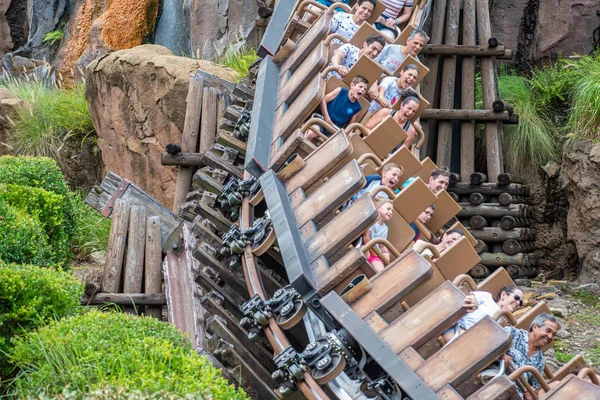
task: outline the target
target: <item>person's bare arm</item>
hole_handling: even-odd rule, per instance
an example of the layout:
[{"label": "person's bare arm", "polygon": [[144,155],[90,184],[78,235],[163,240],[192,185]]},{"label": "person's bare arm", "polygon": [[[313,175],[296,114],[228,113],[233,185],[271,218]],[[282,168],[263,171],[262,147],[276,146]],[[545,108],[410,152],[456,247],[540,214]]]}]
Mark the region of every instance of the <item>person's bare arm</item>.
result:
[{"label": "person's bare arm", "polygon": [[386,262],[389,262],[390,260],[390,253],[386,246],[385,246],[382,244],[379,245],[383,257],[384,257]]},{"label": "person's bare arm", "polygon": [[386,117],[390,114],[391,109],[382,109],[380,110],[379,110],[369,119],[365,125],[365,128],[369,130],[373,129],[376,126]]},{"label": "person's bare arm", "polygon": [[378,91],[378,96],[377,101],[381,106],[385,108],[389,107],[389,103],[385,98],[384,96],[387,89],[385,86],[379,86]]},{"label": "person's bare arm", "polygon": [[403,10],[402,14],[396,19],[397,24],[399,25],[409,20],[412,11],[412,7],[404,7]]},{"label": "person's bare arm", "polygon": [[356,114],[350,119],[349,124],[351,124],[357,122],[358,117],[358,113]]},{"label": "person's bare arm", "polygon": [[413,125],[411,124],[407,132],[407,137],[402,144],[407,148],[410,149],[414,141],[416,135],[416,131]]},{"label": "person's bare arm", "polygon": [[336,50],[336,51],[331,61],[332,65],[336,67],[339,74],[343,77],[348,73],[347,68],[341,65],[340,64],[343,59],[346,55],[346,51],[342,51],[342,47],[341,47]]},{"label": "person's bare arm", "polygon": [[340,88],[335,89],[329,93],[324,96],[322,100],[320,105],[320,109],[325,121],[330,124],[334,125],[329,115],[327,108],[327,103],[328,103],[334,100],[341,90],[341,86]]}]

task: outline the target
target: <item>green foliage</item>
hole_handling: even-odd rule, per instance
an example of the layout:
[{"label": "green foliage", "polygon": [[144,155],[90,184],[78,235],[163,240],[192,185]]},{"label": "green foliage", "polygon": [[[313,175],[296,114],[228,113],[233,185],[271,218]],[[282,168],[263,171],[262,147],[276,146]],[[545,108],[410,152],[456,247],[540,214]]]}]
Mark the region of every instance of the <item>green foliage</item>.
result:
[{"label": "green foliage", "polygon": [[581,292],[576,292],[572,294],[572,297],[578,300],[585,305],[597,308],[600,307],[600,297],[592,293],[585,291],[579,291]]},{"label": "green foliage", "polygon": [[53,30],[55,31],[48,32],[44,37],[43,42],[52,45],[57,42],[61,41],[64,37],[64,31],[62,30]]},{"label": "green foliage", "polygon": [[10,340],[15,336],[34,329],[47,323],[54,319],[77,313],[80,309],[79,304],[79,297],[83,292],[82,284],[68,273],[62,271],[26,265],[8,264],[0,262],[0,377],[7,375],[11,368],[5,355],[10,347]]},{"label": "green foliage", "polygon": [[77,258],[81,260],[85,259],[92,253],[106,250],[108,243],[110,232],[111,219],[106,218],[86,203],[84,199],[84,193],[80,191],[71,195],[71,203],[75,219],[75,230],[73,244],[73,249]]},{"label": "green foliage", "polygon": [[149,393],[145,393],[139,390],[135,390],[128,388],[116,388],[108,386],[100,389],[97,389],[87,393],[83,393],[67,388],[65,388],[61,394],[49,396],[44,394],[37,396],[31,396],[27,399],[36,400],[188,400],[201,400],[205,398],[198,395],[189,394],[182,396],[163,391]]},{"label": "green foliage", "polygon": [[594,140],[600,140],[600,52],[595,56],[585,56],[581,58],[577,64],[575,73],[576,79],[572,88],[572,101],[568,126],[572,129],[574,136]]},{"label": "green foliage", "polygon": [[4,156],[0,158],[0,183],[9,184],[13,184],[38,188],[61,195],[66,196],[68,189],[62,173],[55,161],[49,158],[41,157],[22,157]]},{"label": "green foliage", "polygon": [[148,393],[161,391],[174,395],[184,396],[189,395],[220,399],[248,399],[244,393],[228,385],[221,375],[205,358],[200,357],[192,350],[188,340],[170,325],[151,318],[142,318],[120,313],[104,313],[93,309],[86,314],[61,320],[17,340],[10,358],[21,370],[9,389],[9,396],[20,398],[42,394],[49,396],[58,395],[67,387],[81,394],[107,387],[122,388]]},{"label": "green foliage", "polygon": [[38,219],[28,215],[25,210],[21,210],[11,206],[4,201],[0,199],[0,261],[9,262],[28,263],[43,266],[51,265],[50,259],[52,252],[42,225]]},{"label": "green foliage", "polygon": [[543,166],[548,162],[557,159],[557,138],[556,129],[543,106],[539,103],[538,92],[527,79],[514,75],[504,75],[499,77],[499,86],[500,98],[513,106],[515,111],[519,116],[519,125],[504,125],[504,146],[506,162],[510,171],[520,176],[524,175],[531,166]]},{"label": "green foliage", "polygon": [[72,89],[64,89],[34,81],[12,81],[5,85],[11,92],[31,105],[31,109],[25,107],[21,110],[12,130],[12,137],[9,144],[15,154],[38,156],[47,156],[59,159],[61,150],[65,140],[70,137],[79,137],[82,141],[92,137],[95,131],[89,113],[84,93],[84,85],[79,85]]},{"label": "green foliage", "polygon": [[216,63],[224,65],[233,69],[239,73],[241,79],[245,78],[248,74],[249,69],[256,61],[259,58],[255,49],[244,45],[240,47],[236,44],[233,44],[223,52],[224,53],[215,60]]},{"label": "green foliage", "polygon": [[[61,171],[53,160],[47,158],[15,157],[0,157],[0,199],[8,208],[4,207],[6,213],[10,212],[12,218],[5,220],[4,237],[0,238],[0,245],[10,245],[14,252],[0,252],[0,260],[44,266],[50,265],[65,266],[69,264],[72,258],[71,246],[74,230],[74,217],[68,190]],[[13,228],[21,226],[30,227],[26,235],[40,236],[36,226],[41,226],[43,237],[38,241],[28,240],[19,233],[11,234],[11,222]],[[0,211],[0,216],[6,215]],[[36,252],[36,246],[41,249]]]}]

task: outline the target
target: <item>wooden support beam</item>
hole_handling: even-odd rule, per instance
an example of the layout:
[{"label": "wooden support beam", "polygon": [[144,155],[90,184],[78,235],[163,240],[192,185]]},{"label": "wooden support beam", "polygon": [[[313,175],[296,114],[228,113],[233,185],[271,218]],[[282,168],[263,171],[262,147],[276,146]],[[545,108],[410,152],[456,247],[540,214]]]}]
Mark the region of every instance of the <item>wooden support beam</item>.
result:
[{"label": "wooden support beam", "polygon": [[[197,166],[202,165],[202,155],[199,153],[182,152],[175,154],[170,154],[164,151],[161,155],[161,164],[165,166]],[[191,177],[190,182],[191,184]]]},{"label": "wooden support beam", "polygon": [[[162,257],[160,227],[160,216],[154,216],[147,219],[146,226],[145,260],[144,269],[144,292],[147,294],[160,294],[162,290],[162,274],[161,269]],[[162,313],[161,307],[146,307],[145,311],[146,315],[159,319],[161,319]]]},{"label": "wooden support beam", "polygon": [[214,144],[217,128],[218,93],[216,88],[212,87],[203,87],[202,104],[202,111],[200,128],[199,147],[199,152],[204,153]]},{"label": "wooden support beam", "polygon": [[485,278],[490,275],[490,271],[489,270],[486,266],[481,264],[476,264],[470,271],[470,273],[472,277],[477,279],[481,279]]},{"label": "wooden support beam", "polygon": [[535,244],[532,242],[524,242],[510,239],[506,241],[502,244],[502,248],[503,252],[507,254],[512,255],[519,253],[524,253],[531,252],[535,250]]},{"label": "wooden support beam", "polygon": [[[450,44],[433,44],[425,45],[420,54],[447,56],[456,55],[456,56],[475,57],[489,57],[494,56],[498,58],[512,58],[512,51],[506,48],[502,45],[492,48],[486,45],[479,46],[477,45],[468,45],[465,35],[465,28],[463,28],[463,44],[452,45]],[[469,22],[473,30],[475,29],[475,9],[474,2],[469,4],[473,4],[472,9],[465,6],[463,6],[465,13],[463,25],[467,23],[467,12],[471,10],[473,20]]]},{"label": "wooden support beam", "polygon": [[247,147],[246,143],[238,139],[233,136],[228,132],[223,130],[220,130],[217,135],[216,142],[226,147],[229,147],[237,150],[241,157],[245,157]]},{"label": "wooden support beam", "polygon": [[522,217],[528,217],[530,214],[530,210],[529,206],[521,204],[513,204],[506,207],[496,203],[484,203],[478,206],[474,206],[469,203],[459,203],[461,209],[457,216],[460,218],[465,218],[477,215],[489,218],[501,218],[505,216]]},{"label": "wooden support beam", "polygon": [[470,194],[474,192],[479,192],[485,195],[492,196],[498,196],[503,193],[507,193],[512,195],[529,196],[529,188],[523,185],[514,183],[504,186],[499,187],[494,183],[482,183],[481,185],[474,187],[466,183],[458,183],[449,187],[448,190],[456,193],[460,195],[466,194]]},{"label": "wooden support beam", "polygon": [[[181,141],[181,146],[182,152],[190,152],[194,153],[198,151],[198,141],[203,102],[203,80],[194,77],[190,80],[190,84],[188,92],[184,128]],[[177,212],[179,207],[184,201],[185,197],[190,190],[192,176],[194,172],[194,168],[186,166],[178,169],[177,182],[172,211]]]},{"label": "wooden support beam", "polygon": [[470,185],[475,186],[477,186],[485,182],[487,182],[487,178],[486,174],[479,172],[475,172],[470,175]]},{"label": "wooden support beam", "polygon": [[508,185],[513,182],[512,176],[510,174],[506,173],[502,173],[500,174],[499,174],[497,179],[498,181],[498,186],[504,186]]},{"label": "wooden support beam", "polygon": [[489,251],[489,247],[488,244],[483,241],[479,239],[477,239],[477,243],[474,247],[475,251],[479,254],[484,253],[482,252],[487,252]]},{"label": "wooden support beam", "polygon": [[535,257],[531,254],[527,254],[519,253],[513,255],[509,255],[504,253],[480,253],[481,260],[481,264],[491,267],[498,267],[503,266],[514,265],[526,267],[534,267],[537,265],[537,261]]},{"label": "wooden support beam", "polygon": [[479,205],[486,202],[487,201],[487,197],[478,192],[474,192],[469,195],[469,202],[474,205]]},{"label": "wooden support beam", "polygon": [[193,256],[203,264],[201,265],[209,266],[215,270],[218,274],[220,279],[227,285],[242,296],[246,300],[248,299],[247,290],[245,283],[242,278],[236,275],[236,273],[223,264],[199,245],[193,251]]},{"label": "wooden support beam", "polygon": [[130,200],[117,199],[113,210],[109,241],[107,248],[107,253],[103,276],[102,290],[111,293],[119,293],[127,238],[128,234],[129,217],[131,205]]},{"label": "wooden support beam", "polygon": [[485,218],[480,215],[473,215],[469,220],[469,224],[472,229],[481,229],[488,226],[488,223]]},{"label": "wooden support beam", "polygon": [[511,216],[505,216],[501,218],[500,222],[500,226],[502,229],[509,230],[519,227],[529,227],[530,225],[530,220],[526,218],[515,217]]},{"label": "wooden support beam", "polygon": [[[454,109],[455,86],[457,55],[449,55],[444,57],[443,62],[441,80],[440,109]],[[451,162],[452,146],[452,123],[448,121],[439,122],[437,156],[436,163],[441,166],[450,166]],[[447,0],[447,10],[445,34],[445,43],[449,45],[457,45],[459,34],[460,0]]]},{"label": "wooden support beam", "polygon": [[80,298],[80,305],[101,305],[111,303],[119,305],[132,307],[134,305],[144,305],[161,306],[166,304],[166,295],[162,293],[149,294],[151,293],[98,293],[93,296],[85,295]]},{"label": "wooden support beam", "polygon": [[470,230],[470,232],[474,238],[482,240],[486,242],[504,242],[511,239],[518,241],[530,241],[535,240],[535,231],[528,228],[518,228],[508,231],[502,229],[498,227],[487,227],[477,230]]},{"label": "wooden support beam", "polygon": [[[482,122],[489,121],[502,121],[506,123],[511,123],[511,116],[507,111],[497,112],[490,110],[449,109],[425,109],[420,118],[424,120],[454,120],[469,121],[473,120]],[[462,176],[468,176],[470,175],[465,175],[461,172]]]},{"label": "wooden support beam", "polygon": [[[486,148],[487,170],[488,175],[493,182],[495,182],[499,174],[504,172],[503,155],[503,130],[501,122],[489,122],[485,124]],[[493,104],[497,99],[498,84],[496,70],[496,61],[495,57],[483,57],[480,62],[483,100],[483,105],[486,110],[492,108]],[[489,3],[486,1],[476,1],[476,10],[479,42],[482,43],[492,38],[489,8]]]},{"label": "wooden support beam", "polygon": [[526,203],[527,199],[523,196],[517,195],[512,195],[508,193],[501,193],[498,197],[498,202],[503,205],[515,204],[520,203]]},{"label": "wooden support beam", "polygon": [[[127,251],[124,274],[123,289],[123,293],[142,293],[142,284],[144,261],[146,237],[146,211],[143,206],[133,205],[130,211],[129,232],[128,236]],[[124,310],[130,313],[138,313],[132,308],[128,307]]]}]

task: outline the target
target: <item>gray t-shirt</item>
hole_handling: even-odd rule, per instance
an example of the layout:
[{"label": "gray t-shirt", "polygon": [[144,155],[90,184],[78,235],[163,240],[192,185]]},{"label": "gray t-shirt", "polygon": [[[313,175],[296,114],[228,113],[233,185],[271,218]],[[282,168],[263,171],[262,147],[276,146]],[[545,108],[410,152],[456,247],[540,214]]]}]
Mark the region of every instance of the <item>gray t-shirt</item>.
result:
[{"label": "gray t-shirt", "polygon": [[[345,54],[340,63],[340,65],[345,67],[349,70],[358,60],[359,56],[359,48],[349,43],[342,46],[336,50],[336,54],[339,51],[344,52]],[[331,76],[335,76],[340,79],[342,78],[337,71],[332,71],[328,73],[326,79],[330,78]],[[329,66],[333,65],[330,62]]]},{"label": "gray t-shirt", "polygon": [[[384,87],[386,89],[384,94],[384,98],[389,102],[389,106],[392,107],[400,97],[401,89],[396,85],[397,78],[393,76],[387,77],[382,80],[378,88]],[[380,104],[376,101],[372,100],[369,108],[369,112],[373,113],[377,111],[382,108]]]},{"label": "gray t-shirt", "polygon": [[[402,53],[403,45],[391,44],[390,45],[386,45],[382,51],[375,60],[377,62],[382,66],[390,73],[394,73],[398,67],[402,64],[406,57]],[[414,57],[418,60],[419,61],[418,57]]]}]

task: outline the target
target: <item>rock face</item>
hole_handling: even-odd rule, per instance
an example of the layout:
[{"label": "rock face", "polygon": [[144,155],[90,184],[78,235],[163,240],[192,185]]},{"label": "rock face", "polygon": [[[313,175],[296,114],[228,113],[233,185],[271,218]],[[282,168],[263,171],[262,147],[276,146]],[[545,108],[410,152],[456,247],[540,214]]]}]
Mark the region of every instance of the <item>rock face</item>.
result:
[{"label": "rock face", "polygon": [[264,32],[266,21],[262,21],[258,16],[259,5],[257,0],[184,0],[184,19],[190,35],[193,54],[204,59],[213,59],[230,43],[235,41],[237,36],[245,40],[248,44],[257,47]]},{"label": "rock face", "polygon": [[26,43],[28,35],[28,22],[27,1],[11,0],[0,0],[0,59],[6,54]]},{"label": "rock face", "polygon": [[79,0],[75,1],[71,12],[72,16],[65,30],[65,37],[57,56],[56,65],[63,73],[69,74],[72,69],[82,70],[94,59],[112,51],[131,48],[141,44],[153,35],[160,2],[159,0],[114,0],[110,2],[102,0]]},{"label": "rock face", "polygon": [[560,52],[565,57],[574,54],[589,54],[600,39],[600,20],[597,14],[598,9],[598,0],[492,0],[490,10],[493,35],[509,48],[516,52],[515,63],[523,68],[547,57],[556,58]]},{"label": "rock face", "polygon": [[570,206],[567,219],[568,229],[568,238],[575,243],[581,266],[581,274],[578,279],[581,283],[600,282],[600,144],[587,141],[578,141],[570,148],[565,151],[561,171],[562,186],[567,194]]},{"label": "rock face", "polygon": [[98,135],[98,145],[101,150],[105,168],[133,181],[157,200],[167,207],[171,206],[176,183],[176,169],[160,165],[160,154],[170,142],[180,143],[183,130],[190,73],[200,69],[234,83],[238,75],[232,70],[208,62],[173,56],[167,48],[155,45],[142,45],[129,50],[117,51],[90,63],[86,69],[86,96],[89,106],[89,111]]},{"label": "rock face", "polygon": [[10,137],[10,130],[12,126],[11,121],[13,122],[17,120],[20,111],[25,108],[31,108],[30,104],[25,101],[18,98],[5,88],[0,88],[0,155],[8,154],[6,144],[8,144]]}]

